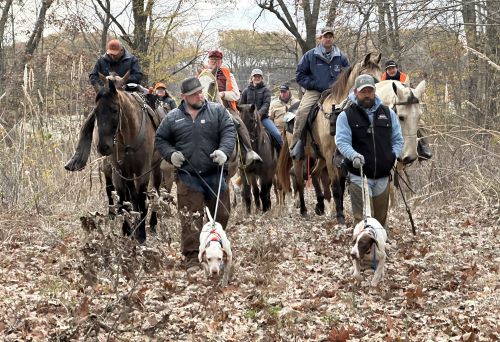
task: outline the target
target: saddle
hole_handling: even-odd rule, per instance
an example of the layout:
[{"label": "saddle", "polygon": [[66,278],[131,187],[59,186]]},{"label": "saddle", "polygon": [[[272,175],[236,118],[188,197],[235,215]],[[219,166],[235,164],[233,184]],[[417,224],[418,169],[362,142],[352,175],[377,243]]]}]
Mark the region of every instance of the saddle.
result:
[{"label": "saddle", "polygon": [[155,130],[158,128],[162,120],[166,115],[164,111],[157,111],[152,109],[149,105],[147,100],[146,99],[147,94],[142,94],[135,91],[134,92],[130,92],[130,93],[139,104],[144,112],[146,112],[151,120],[153,124]]}]

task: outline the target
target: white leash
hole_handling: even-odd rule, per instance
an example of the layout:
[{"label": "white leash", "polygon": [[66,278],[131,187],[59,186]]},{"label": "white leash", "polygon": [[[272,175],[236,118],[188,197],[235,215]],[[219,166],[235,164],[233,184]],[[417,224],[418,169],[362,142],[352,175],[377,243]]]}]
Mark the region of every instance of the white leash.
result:
[{"label": "white leash", "polygon": [[217,198],[214,214],[213,221],[216,222],[216,218],[217,214],[219,201],[221,188],[223,175],[224,167],[225,166],[221,166],[221,171],[218,188],[217,194]]},{"label": "white leash", "polygon": [[363,219],[366,227],[367,223],[366,203],[368,196],[368,201],[369,199],[369,194],[366,193],[367,187],[365,186],[365,182],[367,182],[367,180],[365,180],[363,169],[363,165],[360,165],[360,174],[362,182],[362,192],[363,212]]}]

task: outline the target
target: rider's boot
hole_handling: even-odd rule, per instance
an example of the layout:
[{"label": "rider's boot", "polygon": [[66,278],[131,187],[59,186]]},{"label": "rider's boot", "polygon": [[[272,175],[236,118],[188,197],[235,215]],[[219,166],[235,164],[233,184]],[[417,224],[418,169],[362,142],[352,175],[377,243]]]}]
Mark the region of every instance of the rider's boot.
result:
[{"label": "rider's boot", "polygon": [[293,158],[291,159],[295,159],[299,160],[304,159],[305,155],[305,148],[302,137],[296,143],[291,149],[290,152],[290,156]]},{"label": "rider's boot", "polygon": [[432,158],[432,152],[426,138],[423,135],[420,129],[418,129],[417,134],[417,135],[420,139],[418,140],[417,153],[420,159],[422,159],[427,160]]},{"label": "rider's boot", "polygon": [[71,171],[77,171],[82,170],[85,166],[89,157],[91,148],[92,141],[92,137],[95,123],[95,116],[93,111],[85,120],[81,128],[78,142],[77,147],[71,159],[64,166],[66,170]]},{"label": "rider's boot", "polygon": [[245,151],[245,166],[249,166],[255,163],[261,163],[263,162],[260,156],[256,152],[252,150],[250,138],[248,131],[245,126],[241,119],[237,116],[233,114],[233,119],[236,128],[240,143]]}]

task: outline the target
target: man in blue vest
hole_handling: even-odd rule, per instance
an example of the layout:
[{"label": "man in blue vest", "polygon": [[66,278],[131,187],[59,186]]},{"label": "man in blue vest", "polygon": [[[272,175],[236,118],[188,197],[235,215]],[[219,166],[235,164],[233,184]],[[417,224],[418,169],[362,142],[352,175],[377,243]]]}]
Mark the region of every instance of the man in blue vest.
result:
[{"label": "man in blue vest", "polygon": [[363,219],[362,182],[360,175],[360,168],[363,167],[363,173],[367,177],[374,218],[386,227],[389,196],[389,176],[392,168],[403,147],[404,142],[398,117],[392,110],[382,104],[381,100],[375,93],[375,79],[369,75],[361,75],[356,78],[354,90],[348,95],[353,104],[343,111],[339,116],[336,123],[336,145],[345,158],[344,162],[348,171],[348,177],[350,181],[349,192],[351,196],[352,208],[355,224]]}]

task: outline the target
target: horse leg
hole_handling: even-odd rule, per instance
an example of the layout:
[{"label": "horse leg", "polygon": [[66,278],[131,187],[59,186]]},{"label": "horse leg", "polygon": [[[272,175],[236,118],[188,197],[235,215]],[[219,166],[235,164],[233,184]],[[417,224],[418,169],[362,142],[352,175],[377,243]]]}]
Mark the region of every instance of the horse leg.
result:
[{"label": "horse leg", "polygon": [[320,177],[321,182],[323,191],[324,199],[325,200],[326,200],[328,204],[327,207],[325,204],[325,213],[329,216],[331,215],[331,211],[328,209],[332,206],[331,202],[332,198],[332,194],[330,184],[331,183],[326,167],[321,173],[319,177]]},{"label": "horse leg", "polygon": [[110,218],[114,218],[117,214],[110,208],[115,204],[112,197],[112,192],[116,190],[113,184],[112,175],[112,170],[111,165],[107,159],[106,159],[102,162],[101,167],[101,169],[104,175],[105,179],[105,187],[106,193],[108,200],[108,214]]},{"label": "horse leg", "polygon": [[245,203],[246,209],[246,211],[248,215],[251,214],[251,187],[247,180],[244,180],[242,186],[243,186],[242,191],[242,196]]},{"label": "horse leg", "polygon": [[[162,180],[162,171],[160,168],[156,167],[152,172],[152,176],[151,174],[154,189],[156,189],[158,196],[160,192],[160,188]],[[150,228],[153,233],[156,233],[156,227],[158,223],[158,216],[156,210],[152,210],[150,220],[149,222]]]},{"label": "horse leg", "polygon": [[265,212],[271,209],[271,200],[270,196],[272,184],[272,180],[268,182],[261,182],[264,184],[261,184],[260,198],[262,202],[262,211]]},{"label": "horse leg", "polygon": [[263,204],[260,200],[260,191],[256,176],[254,177],[252,181],[252,191],[254,199],[254,202],[256,207],[256,211],[260,210],[262,206],[260,205]]},{"label": "horse leg", "polygon": [[336,217],[338,224],[345,225],[345,217],[344,212],[343,199],[345,191],[346,177],[340,168],[337,168],[337,177],[334,177],[332,183],[332,191],[335,203]]},{"label": "horse leg", "polygon": [[317,202],[315,206],[315,213],[320,216],[323,215],[325,211],[324,198],[323,190],[318,177],[314,175],[311,176],[312,180],[312,183],[315,190]]},{"label": "horse leg", "polygon": [[303,217],[307,217],[308,216],[304,198],[304,187],[303,166],[303,160],[299,159],[297,159],[293,161],[293,166],[295,174],[295,179],[297,184],[297,188],[299,196],[300,209],[300,213]]},{"label": "horse leg", "polygon": [[140,214],[140,221],[138,225],[136,223],[135,233],[135,237],[139,244],[144,244],[146,237],[146,229],[145,231],[146,226],[145,222],[147,214],[146,200],[147,196],[147,182],[140,185],[138,191],[135,195],[134,206],[136,206],[137,210]]}]

